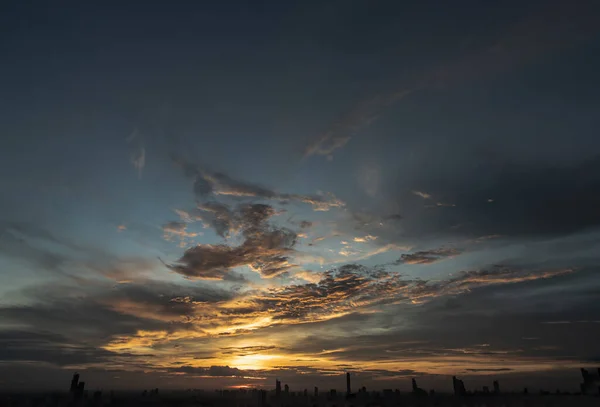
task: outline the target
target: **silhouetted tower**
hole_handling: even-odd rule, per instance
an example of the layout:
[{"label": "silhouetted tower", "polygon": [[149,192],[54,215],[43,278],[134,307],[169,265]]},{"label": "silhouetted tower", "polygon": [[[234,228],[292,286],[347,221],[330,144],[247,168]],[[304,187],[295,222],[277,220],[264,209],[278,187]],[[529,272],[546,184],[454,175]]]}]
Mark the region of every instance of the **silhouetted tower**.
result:
[{"label": "silhouetted tower", "polygon": [[284,390],[285,394],[288,395],[289,393],[289,386],[286,384],[285,383]]},{"label": "silhouetted tower", "polygon": [[581,383],[581,390],[582,394],[590,393],[596,390],[597,388],[600,393],[600,367],[598,370],[598,375],[591,374],[585,369],[581,367],[581,371],[583,379],[583,383]]},{"label": "silhouetted tower", "polygon": [[466,390],[463,381],[456,378],[456,376],[453,376],[453,384],[454,394],[457,396],[463,396],[466,394]]},{"label": "silhouetted tower", "polygon": [[281,383],[277,378],[276,381],[276,397],[279,398],[280,398],[281,394]]},{"label": "silhouetted tower", "polygon": [[84,394],[85,386],[85,382],[81,381],[83,382],[79,382],[77,388],[76,393],[76,397],[78,398],[82,398]]},{"label": "silhouetted tower", "polygon": [[347,389],[346,394],[348,396],[350,396],[351,392],[351,379],[350,374],[348,371],[346,374],[346,385]]},{"label": "silhouetted tower", "polygon": [[493,384],[494,392],[495,394],[499,394],[500,392],[499,383],[498,381],[494,381]]},{"label": "silhouetted tower", "polygon": [[415,378],[412,378],[412,391],[413,395],[418,396],[427,396],[427,392],[424,390],[419,388],[418,386]]},{"label": "silhouetted tower", "polygon": [[490,393],[489,388],[488,386],[483,386],[483,393],[488,394]]},{"label": "silhouetted tower", "polygon": [[315,398],[318,397],[319,393],[318,387],[315,386],[314,389],[314,396]]},{"label": "silhouetted tower", "polygon": [[75,373],[72,378],[70,387],[70,391],[71,393],[75,393],[76,392],[78,388],[78,384],[80,375],[77,373]]}]

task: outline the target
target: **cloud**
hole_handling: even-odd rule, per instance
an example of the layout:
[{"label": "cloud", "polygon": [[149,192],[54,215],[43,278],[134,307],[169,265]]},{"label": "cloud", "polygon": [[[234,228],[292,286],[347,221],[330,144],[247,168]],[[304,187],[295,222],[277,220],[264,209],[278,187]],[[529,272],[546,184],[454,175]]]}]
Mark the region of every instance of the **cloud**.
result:
[{"label": "cloud", "polygon": [[243,181],[234,179],[225,173],[210,171],[192,164],[180,157],[176,157],[174,160],[183,170],[185,175],[194,179],[194,192],[199,199],[205,199],[211,196],[226,196],[242,198],[258,198],[277,201],[284,204],[290,202],[304,203],[313,206],[314,210],[321,211],[326,211],[332,208],[343,207],[344,203],[330,194],[308,195],[281,193],[258,185]]},{"label": "cloud", "polygon": [[178,222],[172,221],[163,225],[162,229],[164,233],[165,239],[170,240],[174,235],[182,239],[195,237],[199,235],[199,233],[191,232],[186,232],[187,224],[183,222]]},{"label": "cloud", "polygon": [[301,229],[306,229],[312,227],[313,223],[311,221],[303,220],[304,221],[300,221],[299,225]]},{"label": "cloud", "polygon": [[294,273],[294,277],[312,283],[316,283],[320,281],[323,277],[323,273],[305,270],[301,270]]},{"label": "cloud", "polygon": [[401,99],[410,94],[410,90],[403,90],[386,94],[377,95],[358,104],[345,114],[328,129],[306,147],[304,151],[304,157],[315,155],[329,156],[336,150],[346,145],[353,135],[376,120],[383,111],[389,106]]},{"label": "cloud", "polygon": [[265,346],[261,345],[259,346],[253,346],[231,347],[227,347],[221,348],[221,354],[230,354],[238,356],[243,356],[272,351],[280,348],[276,346]]},{"label": "cloud", "polygon": [[121,284],[146,281],[150,280],[151,275],[159,269],[159,263],[155,261],[150,261],[146,259],[135,258],[125,259],[109,259],[105,258],[101,261],[89,261],[82,265],[96,274]]},{"label": "cloud", "polygon": [[376,165],[364,165],[360,170],[358,176],[358,182],[360,186],[366,194],[372,197],[378,194],[380,189],[381,185],[382,172],[380,166]]},{"label": "cloud", "polygon": [[228,366],[214,366],[206,367],[183,366],[175,368],[171,371],[184,373],[195,376],[224,377],[251,377],[256,376],[256,372],[240,370],[240,369]]},{"label": "cloud", "polygon": [[218,231],[224,231],[225,227],[241,230],[244,241],[238,246],[200,244],[185,251],[182,257],[175,264],[167,265],[170,269],[189,278],[206,279],[225,279],[231,276],[230,270],[237,267],[246,266],[258,272],[264,277],[274,277],[290,269],[293,265],[289,261],[297,240],[297,234],[289,229],[272,227],[267,222],[276,212],[271,206],[263,204],[247,204],[239,207],[235,213],[227,211],[227,218],[217,218],[222,224]]},{"label": "cloud", "polygon": [[430,199],[431,197],[431,195],[427,193],[421,191],[415,190],[414,190],[411,192],[415,195],[420,197],[424,199]]},{"label": "cloud", "polygon": [[[323,272],[318,282],[313,283],[271,287],[265,290],[249,291],[228,301],[208,305],[196,304],[192,313],[187,319],[192,324],[198,323],[202,327],[201,331],[186,331],[181,333],[182,337],[205,337],[209,335],[241,335],[263,328],[275,326],[289,326],[333,320],[356,313],[368,313],[380,306],[424,304],[442,297],[455,296],[469,292],[477,288],[502,284],[511,284],[539,279],[544,279],[566,274],[569,270],[534,271],[500,269],[466,272],[450,280],[432,281],[405,279],[398,273],[387,271],[382,267],[367,267],[354,264],[349,264]],[[119,338],[108,349],[129,349],[141,343],[152,343],[172,340],[181,336],[173,336],[170,340],[168,335],[157,332]]]},{"label": "cloud", "polygon": [[[248,372],[232,367],[213,368],[197,364],[214,357],[234,367],[230,361],[254,355],[266,353],[275,358],[274,363],[295,354],[297,358],[315,358],[331,374],[345,368],[332,366],[362,360],[360,369],[369,375],[385,357],[386,367],[381,371],[402,371],[411,362],[414,370],[428,372],[429,367],[447,365],[447,371],[459,367],[495,369],[512,368],[519,362],[515,352],[494,347],[493,338],[473,337],[464,327],[457,331],[475,343],[491,343],[490,347],[469,346],[453,342],[454,330],[432,322],[437,314],[444,322],[449,313],[440,315],[431,304],[440,305],[438,299],[461,294],[472,296],[475,289],[549,278],[569,273],[556,270],[525,270],[498,268],[463,273],[448,280],[426,282],[407,278],[381,267],[369,267],[351,264],[323,272],[315,283],[278,286],[234,292],[216,289],[203,285],[182,285],[151,281],[141,284],[64,287],[43,286],[34,292],[23,293],[24,298],[33,297],[37,302],[29,306],[0,306],[0,317],[9,324],[18,322],[23,331],[43,331],[60,333],[47,338],[29,340],[22,335],[24,347],[41,350],[29,352],[30,360],[54,360],[65,365],[110,367],[122,363],[149,371],[188,372],[193,375],[223,377],[246,376]],[[405,324],[413,318],[420,323],[427,317],[427,330],[448,329],[448,335],[432,336],[431,331],[417,331],[425,337],[413,338],[415,326]],[[307,326],[295,331],[291,327],[310,323],[320,323],[320,339],[310,339],[310,346],[301,341],[310,330]],[[324,346],[323,340],[333,333],[344,335],[346,346]],[[391,330],[396,324],[394,315],[403,317],[402,335]],[[357,323],[360,327],[351,338],[344,334],[350,328],[343,323]],[[380,334],[369,337],[364,335],[372,326],[373,320]],[[279,326],[285,343],[272,342]],[[592,320],[586,317],[575,319],[570,315],[558,315],[566,320]],[[327,321],[336,323],[336,329],[327,329]],[[20,361],[27,351],[15,353]],[[68,354],[70,346],[76,349],[74,356]],[[530,335],[531,331],[523,329],[521,333]],[[426,359],[430,365],[418,365]],[[556,351],[545,349],[543,355]],[[527,360],[528,369],[535,363]],[[486,299],[490,293],[481,293]]]},{"label": "cloud", "polygon": [[186,323],[194,313],[196,308],[208,304],[213,304],[231,299],[235,296],[231,292],[211,287],[186,287],[178,285],[148,280],[142,283],[122,285],[115,287],[108,292],[97,296],[96,301],[111,310],[118,312],[123,315],[130,315],[138,318],[171,323],[176,322]]},{"label": "cloud", "polygon": [[370,241],[376,240],[377,238],[377,236],[369,235],[367,235],[363,237],[357,237],[353,238],[353,241],[359,243],[364,243]]},{"label": "cloud", "polygon": [[137,171],[140,178],[141,178],[143,170],[145,166],[146,160],[146,153],[144,145],[140,135],[136,128],[126,139],[128,144],[133,144],[133,149],[130,160],[133,166]]},{"label": "cloud", "polygon": [[405,85],[360,101],[325,131],[304,148],[304,157],[319,155],[331,158],[333,152],[345,146],[355,134],[374,122],[391,106],[409,96],[425,89],[439,88],[455,84],[478,77],[487,76],[512,69],[536,59],[541,55],[549,53],[585,39],[597,31],[598,19],[591,16],[598,13],[593,8],[593,2],[587,2],[558,2],[550,7],[546,7],[536,15],[528,17],[507,28],[503,34],[481,48],[460,56],[440,66],[422,70],[421,74]]},{"label": "cloud", "polygon": [[112,352],[89,345],[56,333],[19,330],[2,330],[0,334],[0,363],[13,363],[17,362],[26,363],[43,363],[63,367],[75,365],[98,363],[107,363],[116,357],[124,358],[130,355],[124,354],[118,355]]},{"label": "cloud", "polygon": [[143,170],[145,166],[145,158],[146,156],[144,147],[139,147],[139,148],[135,150],[132,154],[131,159],[132,164],[137,171],[138,172],[138,176],[141,178]]},{"label": "cloud", "polygon": [[[475,238],[482,236],[501,235],[506,238],[516,237],[557,236],[570,234],[600,226],[600,213],[597,209],[600,205],[600,157],[595,157],[584,162],[575,164],[543,164],[532,162],[521,164],[501,160],[491,163],[478,159],[469,165],[477,165],[478,171],[469,177],[443,177],[440,181],[440,174],[432,174],[430,178],[423,178],[420,183],[436,190],[446,200],[454,203],[455,207],[434,212],[408,200],[404,206],[403,236],[425,238],[432,236],[448,235]],[[408,193],[399,191],[396,198],[403,199]],[[493,203],[486,202],[489,196],[497,197]]]},{"label": "cloud", "polygon": [[448,258],[452,258],[460,254],[461,254],[461,250],[452,248],[439,248],[431,250],[424,251],[420,251],[408,254],[403,254],[394,264],[431,264]]},{"label": "cloud", "polygon": [[417,281],[410,294],[412,301],[416,303],[428,298],[450,295],[454,295],[466,292],[478,287],[500,284],[511,284],[550,278],[573,273],[574,269],[538,270],[524,270],[501,266],[497,266],[489,269],[460,272],[458,276],[447,280],[427,282],[428,281]]}]

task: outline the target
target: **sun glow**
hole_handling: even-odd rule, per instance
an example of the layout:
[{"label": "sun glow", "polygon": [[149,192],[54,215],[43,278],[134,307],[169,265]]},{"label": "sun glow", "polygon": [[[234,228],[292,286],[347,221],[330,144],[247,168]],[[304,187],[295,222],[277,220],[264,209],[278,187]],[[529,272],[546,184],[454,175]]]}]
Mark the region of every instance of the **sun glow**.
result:
[{"label": "sun glow", "polygon": [[255,354],[251,354],[247,355],[238,356],[232,359],[231,365],[239,369],[250,370],[255,370],[266,369],[270,368],[270,362],[280,357],[277,355]]}]

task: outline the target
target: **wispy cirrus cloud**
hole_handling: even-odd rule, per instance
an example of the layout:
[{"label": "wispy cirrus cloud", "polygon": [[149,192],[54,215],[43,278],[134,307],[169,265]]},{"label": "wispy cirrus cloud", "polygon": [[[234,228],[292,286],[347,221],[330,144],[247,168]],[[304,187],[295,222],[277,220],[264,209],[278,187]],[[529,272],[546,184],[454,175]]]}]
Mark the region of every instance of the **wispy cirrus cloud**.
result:
[{"label": "wispy cirrus cloud", "polygon": [[410,94],[411,90],[401,90],[393,93],[376,95],[369,99],[363,101],[346,113],[328,129],[306,147],[304,151],[304,157],[308,157],[312,155],[330,156],[336,150],[346,145],[353,135],[376,120],[383,111],[389,106]]},{"label": "wispy cirrus cloud", "polygon": [[143,141],[139,133],[138,129],[134,129],[134,130],[126,139],[128,144],[132,145],[131,159],[131,163],[138,173],[138,176],[141,178],[144,168],[146,164],[146,152]]},{"label": "wispy cirrus cloud", "polygon": [[420,251],[412,253],[404,254],[394,263],[397,264],[430,264],[438,262],[445,259],[452,258],[462,253],[461,249],[451,248],[438,248],[433,250]]},{"label": "wispy cirrus cloud", "polygon": [[424,199],[429,199],[433,196],[431,194],[417,190],[413,190],[412,193],[415,195],[420,197]]},{"label": "wispy cirrus cloud", "polygon": [[227,196],[241,198],[258,198],[277,201],[284,204],[290,202],[304,203],[312,206],[315,211],[326,211],[332,208],[339,208],[344,206],[344,203],[331,194],[323,193],[315,195],[308,195],[285,193],[277,192],[271,189],[247,182],[235,179],[224,173],[211,171],[192,164],[180,157],[175,157],[173,161],[182,167],[185,175],[194,179],[194,192],[198,198],[205,199],[211,196]]},{"label": "wispy cirrus cloud", "polygon": [[186,245],[186,239],[191,239],[196,237],[202,234],[201,232],[193,232],[187,231],[188,224],[184,222],[171,221],[163,225],[162,227],[164,234],[164,238],[169,241],[175,237],[179,239],[182,245]]},{"label": "wispy cirrus cloud", "polygon": [[510,26],[494,41],[479,49],[458,57],[438,67],[423,70],[424,73],[414,78],[401,87],[394,87],[390,92],[383,92],[357,102],[355,106],[337,120],[326,130],[304,148],[304,157],[319,155],[332,159],[333,152],[345,146],[356,133],[372,124],[390,107],[407,97],[424,89],[437,88],[463,82],[472,78],[509,70],[527,63],[543,55],[584,40],[597,31],[598,19],[592,16],[597,14],[593,7],[593,2],[585,1],[573,3],[558,2]]}]

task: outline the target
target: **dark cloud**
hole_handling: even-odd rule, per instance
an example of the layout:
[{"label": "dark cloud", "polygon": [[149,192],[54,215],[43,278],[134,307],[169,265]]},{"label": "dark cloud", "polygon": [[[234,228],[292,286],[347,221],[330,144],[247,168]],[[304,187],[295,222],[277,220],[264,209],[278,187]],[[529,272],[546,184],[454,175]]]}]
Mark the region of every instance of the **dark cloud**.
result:
[{"label": "dark cloud", "polygon": [[470,368],[465,370],[472,372],[502,372],[511,371],[514,369],[506,368]]},{"label": "dark cloud", "polygon": [[103,345],[111,336],[133,334],[140,330],[157,330],[170,331],[179,328],[183,330],[193,316],[197,306],[203,304],[214,304],[231,299],[235,295],[230,292],[208,287],[196,286],[192,287],[147,280],[139,284],[122,284],[115,286],[99,284],[91,285],[54,286],[49,285],[21,290],[21,298],[32,298],[35,302],[30,305],[7,305],[0,307],[0,316],[4,321],[44,332],[59,332],[69,338],[75,338],[79,341],[86,341],[91,345]]},{"label": "dark cloud", "polygon": [[213,172],[203,168],[194,165],[180,157],[175,157],[174,161],[183,168],[185,175],[194,179],[194,191],[198,199],[204,200],[212,196],[226,196],[242,198],[256,198],[279,201],[280,203],[295,202],[308,204],[313,206],[314,210],[325,211],[335,207],[342,207],[344,204],[333,196],[321,195],[308,195],[281,193],[258,185],[235,179],[226,174],[219,172]]},{"label": "dark cloud", "polygon": [[409,369],[404,369],[396,371],[392,370],[376,369],[366,369],[361,372],[361,375],[371,375],[375,377],[394,377],[413,376],[417,376],[423,374],[415,370]]},{"label": "dark cloud", "polygon": [[221,348],[221,354],[231,354],[240,356],[251,355],[271,351],[277,349],[281,349],[276,346],[246,346],[242,347],[229,347]]},{"label": "dark cloud", "polygon": [[436,281],[416,281],[411,290],[411,297],[413,301],[420,301],[429,297],[436,297],[459,294],[466,292],[478,287],[500,284],[512,284],[549,278],[566,275],[575,272],[571,269],[537,269],[521,269],[514,267],[496,266],[490,269],[467,271],[461,272],[455,277],[446,280]]},{"label": "dark cloud", "polygon": [[431,264],[445,259],[454,257],[460,254],[462,252],[460,250],[452,248],[440,248],[424,251],[420,251],[408,254],[403,254],[394,264]]},{"label": "dark cloud", "polygon": [[214,365],[207,368],[202,367],[184,366],[171,370],[174,372],[179,372],[197,376],[227,377],[252,377],[257,375],[257,373],[253,371],[249,371],[241,370],[237,368],[228,366],[216,366]]},{"label": "dark cloud", "polygon": [[40,269],[66,275],[65,267],[74,262],[69,254],[76,252],[83,252],[83,248],[67,240],[53,234],[41,227],[30,223],[20,222],[0,222],[0,253],[26,262]]},{"label": "dark cloud", "polygon": [[[96,363],[106,363],[117,357],[124,359],[133,355],[123,353],[118,355],[112,352],[104,350],[59,334],[47,332],[23,331],[5,331],[0,331],[0,362],[19,362],[28,363],[32,362],[43,363],[59,366],[80,365]],[[152,355],[144,355],[150,357]]]},{"label": "dark cloud", "polygon": [[241,230],[244,241],[238,246],[200,244],[185,251],[177,263],[167,266],[172,270],[187,277],[202,279],[226,279],[231,277],[231,269],[243,266],[248,266],[266,277],[273,277],[286,271],[293,265],[289,263],[289,258],[293,251],[297,237],[296,233],[289,229],[272,227],[267,222],[276,212],[271,206],[263,204],[246,204],[238,207],[235,212],[227,211],[227,227]]},{"label": "dark cloud", "polygon": [[200,244],[187,250],[176,264],[167,265],[172,270],[187,277],[202,279],[225,279],[230,276],[231,270],[236,267],[247,266],[267,277],[272,277],[287,271],[292,265],[288,260],[296,241],[296,234],[288,230],[272,230],[263,232],[259,235],[246,240],[242,245],[234,247],[223,245]]},{"label": "dark cloud", "polygon": [[132,333],[142,329],[157,329],[164,328],[166,324],[119,313],[107,306],[83,299],[65,299],[61,300],[47,301],[38,305],[18,306],[5,306],[0,309],[0,316],[3,320],[42,330],[54,332],[62,332],[66,334],[73,335],[81,340],[89,340],[97,343],[102,338],[109,337],[113,334],[121,334]]},{"label": "dark cloud", "polygon": [[[469,171],[469,176],[446,175],[442,174],[427,175],[418,183],[446,202],[453,202],[453,207],[424,207],[419,200],[410,199],[410,190],[399,191],[398,200],[405,203],[403,207],[402,235],[406,237],[421,238],[444,235],[475,237],[497,235],[508,237],[556,236],[570,234],[600,226],[600,214],[597,209],[600,203],[600,158],[596,157],[583,163],[568,165],[553,165],[505,163],[485,163],[475,160],[479,167],[476,172]],[[388,239],[393,239],[395,230],[386,230],[378,232]]]},{"label": "dark cloud", "polygon": [[309,228],[314,224],[310,221],[304,220],[299,223],[300,228],[304,229]]},{"label": "dark cloud", "polygon": [[185,323],[194,315],[196,307],[201,304],[213,304],[232,299],[234,295],[230,292],[212,287],[192,287],[153,281],[146,281],[142,284],[122,284],[117,286],[105,293],[97,295],[95,301],[114,311],[124,315],[129,315],[154,321],[175,322]]},{"label": "dark cloud", "polygon": [[206,202],[204,203],[199,203],[196,209],[193,213],[195,217],[195,220],[200,220],[206,225],[213,228],[220,237],[227,237],[232,234],[236,233],[239,228],[237,216],[227,205],[216,202]]}]

